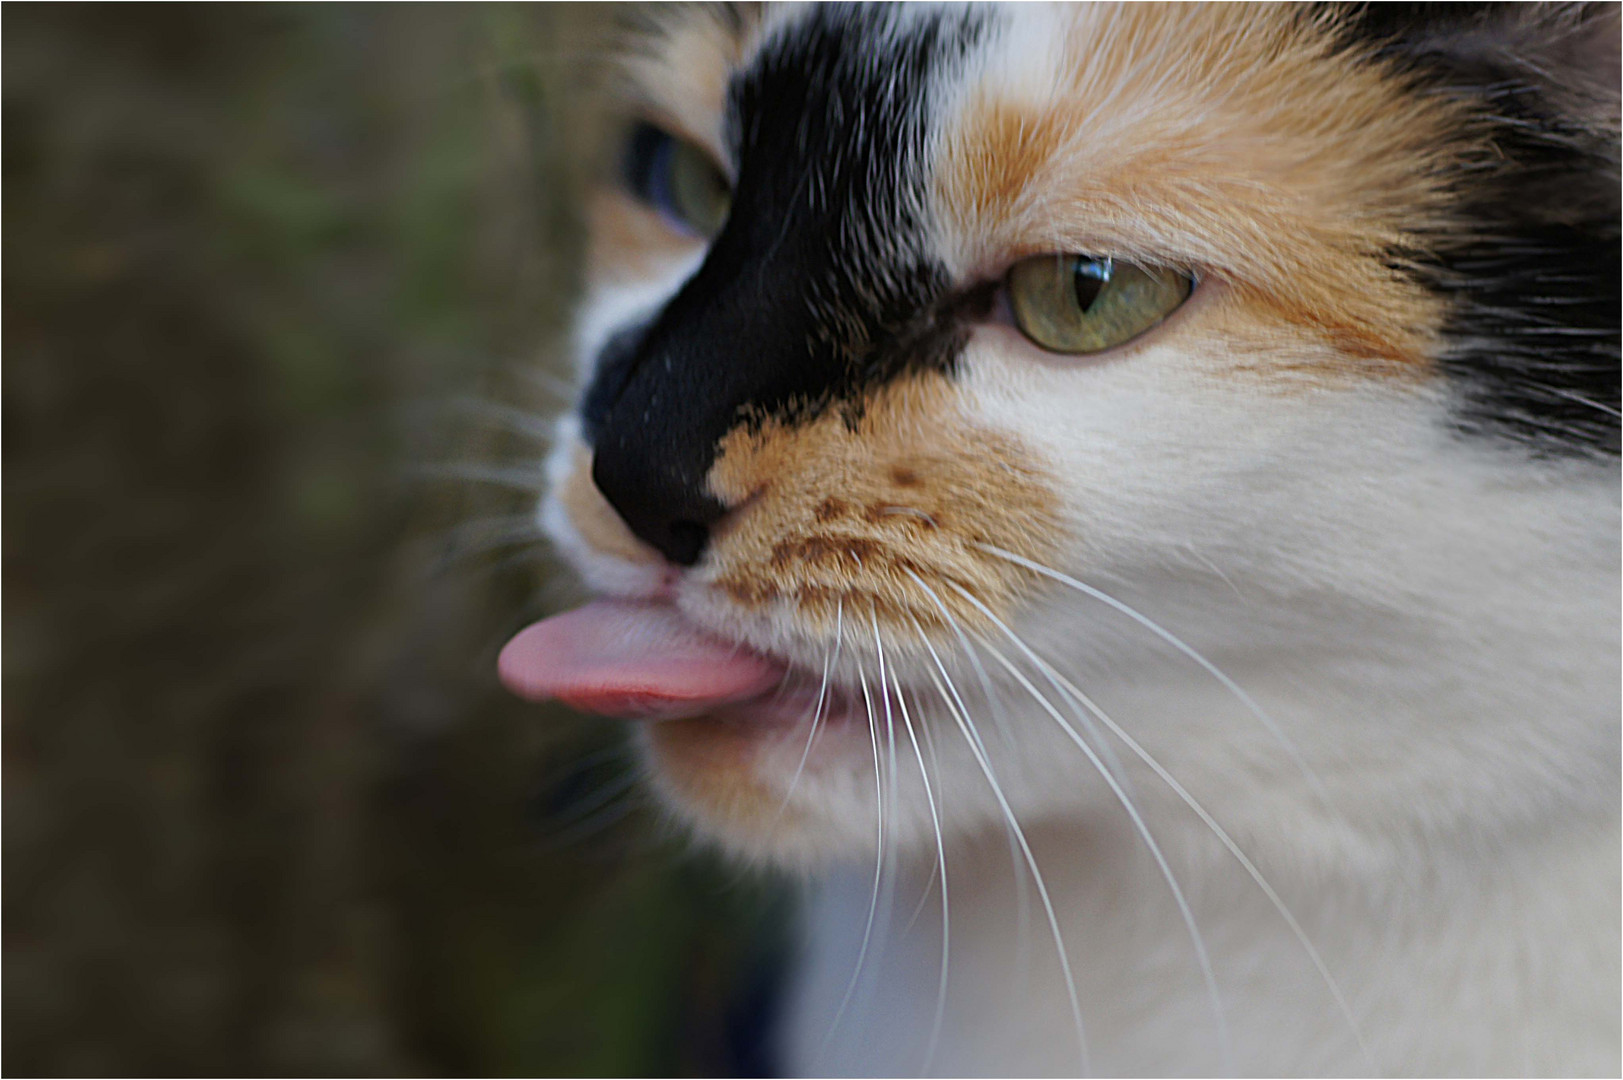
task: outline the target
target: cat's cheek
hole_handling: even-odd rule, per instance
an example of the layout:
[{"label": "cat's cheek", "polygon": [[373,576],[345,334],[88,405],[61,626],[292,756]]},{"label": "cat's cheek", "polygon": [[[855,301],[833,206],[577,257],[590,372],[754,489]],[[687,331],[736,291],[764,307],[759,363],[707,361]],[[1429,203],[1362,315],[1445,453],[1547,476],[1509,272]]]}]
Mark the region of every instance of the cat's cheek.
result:
[{"label": "cat's cheek", "polygon": [[874,840],[871,757],[866,730],[858,740],[855,730],[823,729],[809,755],[805,725],[764,726],[739,717],[707,716],[642,725],[636,739],[650,784],[664,806],[689,828],[742,858],[801,868],[869,852]]}]

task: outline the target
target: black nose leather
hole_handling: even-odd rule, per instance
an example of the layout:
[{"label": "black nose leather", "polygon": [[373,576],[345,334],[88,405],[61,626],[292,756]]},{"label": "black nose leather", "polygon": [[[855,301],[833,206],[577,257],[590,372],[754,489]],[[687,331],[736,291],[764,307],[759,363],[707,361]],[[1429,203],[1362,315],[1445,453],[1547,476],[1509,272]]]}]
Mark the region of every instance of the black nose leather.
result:
[{"label": "black nose leather", "polygon": [[603,427],[593,456],[593,481],[633,532],[675,564],[688,567],[698,562],[709,539],[710,528],[726,511],[726,507],[703,492],[704,479],[671,455],[658,453],[634,426],[631,430],[613,422]]},{"label": "black nose leather", "polygon": [[[579,409],[587,438],[594,444],[593,479],[599,489],[635,534],[677,565],[690,566],[699,560],[708,539],[709,527],[726,509],[703,493],[705,461],[694,457],[675,417],[691,416],[694,410],[659,408],[663,404],[682,400],[684,388],[657,378],[667,365],[656,359],[650,371],[645,346],[652,319],[625,328],[611,337],[597,356],[597,373]],[[632,386],[640,372],[643,381],[653,378],[662,385],[652,390]]]}]

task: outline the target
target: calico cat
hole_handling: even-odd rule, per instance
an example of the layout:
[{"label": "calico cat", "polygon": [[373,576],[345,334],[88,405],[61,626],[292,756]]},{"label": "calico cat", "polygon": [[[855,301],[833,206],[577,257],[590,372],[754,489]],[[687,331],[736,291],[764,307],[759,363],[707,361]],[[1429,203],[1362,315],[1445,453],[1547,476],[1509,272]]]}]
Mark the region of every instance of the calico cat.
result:
[{"label": "calico cat", "polygon": [[1611,6],[991,6],[690,8],[661,13],[626,57],[624,168],[593,199],[589,292],[579,320],[580,407],[561,420],[540,519],[600,601],[524,630],[501,655],[502,677],[519,694],[635,718],[650,780],[672,812],[741,857],[804,873],[811,892],[782,1050],[791,1071],[870,1074],[1617,1074],[1619,1070],[1619,403],[1618,8]]}]

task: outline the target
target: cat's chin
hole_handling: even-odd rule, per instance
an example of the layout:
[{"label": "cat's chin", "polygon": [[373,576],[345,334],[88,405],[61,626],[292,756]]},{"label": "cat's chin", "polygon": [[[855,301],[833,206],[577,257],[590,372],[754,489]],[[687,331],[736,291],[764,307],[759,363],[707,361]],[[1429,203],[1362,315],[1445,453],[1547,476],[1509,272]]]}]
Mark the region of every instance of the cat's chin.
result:
[{"label": "cat's chin", "polygon": [[722,705],[697,716],[641,722],[637,738],[654,788],[665,805],[693,831],[741,858],[801,870],[872,855],[875,838],[874,797],[875,739],[886,756],[887,727],[904,740],[902,703],[892,695],[881,697],[875,688],[850,687],[823,680],[820,675],[792,669],[783,686],[761,697]]},{"label": "cat's chin", "polygon": [[[778,656],[765,656],[785,674],[773,689],[753,697],[718,705],[697,715],[641,720],[636,734],[652,787],[666,808],[697,836],[714,842],[736,858],[800,872],[873,857],[876,840],[876,759],[910,755],[909,732],[919,739],[924,718],[891,687],[882,692],[873,676],[847,684]],[[923,815],[903,815],[908,821],[887,821],[889,841],[901,851],[924,853],[928,835]],[[897,798],[920,797],[911,774],[886,795],[887,814],[895,814]]]},{"label": "cat's chin", "polygon": [[866,716],[848,705],[824,708],[813,733],[809,700],[792,695],[780,700],[767,699],[727,706],[701,716],[641,724],[638,738],[652,783],[665,805],[691,829],[745,859],[803,870],[871,849],[874,837],[872,811],[864,798],[841,800],[830,791],[852,787],[857,776],[872,785],[872,743]]}]

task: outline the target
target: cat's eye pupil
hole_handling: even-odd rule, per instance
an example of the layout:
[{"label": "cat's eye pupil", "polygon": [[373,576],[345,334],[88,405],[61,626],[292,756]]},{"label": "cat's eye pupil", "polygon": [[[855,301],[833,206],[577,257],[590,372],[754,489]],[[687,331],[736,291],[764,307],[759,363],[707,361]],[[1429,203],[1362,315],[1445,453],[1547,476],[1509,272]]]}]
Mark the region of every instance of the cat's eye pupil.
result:
[{"label": "cat's eye pupil", "polygon": [[1131,340],[1155,326],[1187,299],[1194,285],[1190,274],[1168,267],[1129,263],[1108,257],[1052,254],[1027,258],[1011,267],[1003,285],[1016,326],[1035,344],[1052,352],[1076,355],[1099,352]]},{"label": "cat's eye pupil", "polygon": [[1074,290],[1080,310],[1085,313],[1090,309],[1110,280],[1113,268],[1111,259],[1100,260],[1081,258],[1076,261],[1074,280]]},{"label": "cat's eye pupil", "polygon": [[666,133],[648,124],[637,124],[627,143],[623,167],[625,181],[632,194],[646,202],[656,205],[659,200],[658,184],[669,156],[672,141]]}]

